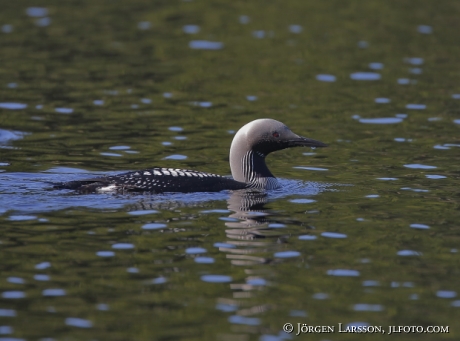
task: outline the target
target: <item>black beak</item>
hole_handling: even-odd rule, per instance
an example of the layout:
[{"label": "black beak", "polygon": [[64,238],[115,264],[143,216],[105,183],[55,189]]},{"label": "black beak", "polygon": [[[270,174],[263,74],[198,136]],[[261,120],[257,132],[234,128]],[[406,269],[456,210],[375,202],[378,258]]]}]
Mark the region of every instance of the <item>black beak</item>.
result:
[{"label": "black beak", "polygon": [[315,147],[327,147],[328,145],[324,143],[317,140],[312,139],[303,137],[302,136],[298,136],[298,138],[292,139],[288,141],[289,145],[289,147],[295,147],[300,146],[317,148]]}]

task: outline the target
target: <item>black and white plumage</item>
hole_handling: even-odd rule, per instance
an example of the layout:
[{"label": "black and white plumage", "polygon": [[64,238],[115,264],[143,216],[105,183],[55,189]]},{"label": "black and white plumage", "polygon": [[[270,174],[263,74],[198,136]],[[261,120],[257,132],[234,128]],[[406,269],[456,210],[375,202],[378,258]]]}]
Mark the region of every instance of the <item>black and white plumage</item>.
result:
[{"label": "black and white plumage", "polygon": [[277,180],[266,166],[265,157],[271,152],[297,146],[320,147],[326,147],[327,145],[319,141],[303,137],[295,134],[281,122],[271,119],[258,119],[243,126],[236,134],[232,142],[230,150],[230,165],[233,179],[214,174],[190,170],[167,168],[153,168],[110,176],[99,177],[67,182],[55,184],[54,189],[70,189],[85,193],[98,192],[149,192],[153,193],[174,192],[215,192],[225,190],[234,190],[250,188],[257,189],[273,189],[279,187]]}]

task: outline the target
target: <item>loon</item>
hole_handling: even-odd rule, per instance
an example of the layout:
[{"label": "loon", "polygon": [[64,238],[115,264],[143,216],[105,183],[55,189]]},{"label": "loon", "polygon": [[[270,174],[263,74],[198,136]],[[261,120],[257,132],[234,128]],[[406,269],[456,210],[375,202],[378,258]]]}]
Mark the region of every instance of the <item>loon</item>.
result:
[{"label": "loon", "polygon": [[265,158],[269,153],[287,148],[301,146],[314,147],[328,147],[325,143],[295,134],[284,124],[276,120],[264,118],[252,121],[243,126],[235,135],[231,145],[229,158],[231,171],[233,179],[215,174],[185,169],[161,168],[157,167],[115,175],[92,178],[53,184],[55,189],[68,189],[86,193],[117,192],[148,192],[153,193],[176,192],[186,193],[193,192],[218,192],[224,190],[231,190],[248,189],[265,190],[274,189],[279,187],[278,181],[265,164]]}]

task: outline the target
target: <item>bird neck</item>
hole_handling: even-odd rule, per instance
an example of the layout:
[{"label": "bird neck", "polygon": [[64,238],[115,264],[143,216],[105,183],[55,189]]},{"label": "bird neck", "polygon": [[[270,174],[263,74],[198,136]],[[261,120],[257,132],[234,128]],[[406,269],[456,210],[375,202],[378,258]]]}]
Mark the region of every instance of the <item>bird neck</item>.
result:
[{"label": "bird neck", "polygon": [[265,160],[265,156],[263,153],[255,151],[251,149],[247,150],[235,150],[232,147],[230,154],[230,164],[233,178],[237,181],[244,182],[250,185],[251,188],[264,189],[273,189],[278,187],[278,182],[266,165]]}]

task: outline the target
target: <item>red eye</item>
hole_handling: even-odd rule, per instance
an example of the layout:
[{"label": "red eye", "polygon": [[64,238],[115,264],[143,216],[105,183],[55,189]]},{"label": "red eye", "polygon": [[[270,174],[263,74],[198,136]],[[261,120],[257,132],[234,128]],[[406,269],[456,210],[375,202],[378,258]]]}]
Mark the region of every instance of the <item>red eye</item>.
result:
[{"label": "red eye", "polygon": [[280,136],[278,132],[273,132],[272,136],[273,134],[273,137],[278,138]]}]

